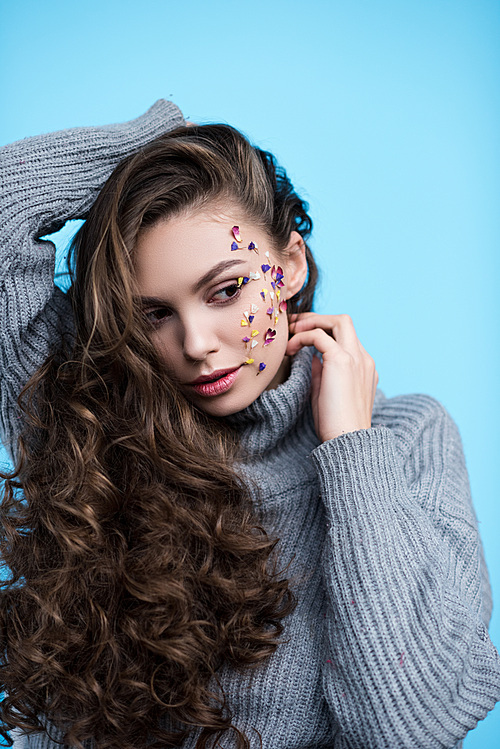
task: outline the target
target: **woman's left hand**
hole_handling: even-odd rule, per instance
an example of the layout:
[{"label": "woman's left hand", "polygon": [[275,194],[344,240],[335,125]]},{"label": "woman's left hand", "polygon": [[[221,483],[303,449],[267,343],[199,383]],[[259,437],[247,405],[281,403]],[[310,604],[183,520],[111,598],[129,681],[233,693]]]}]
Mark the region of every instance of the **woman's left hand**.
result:
[{"label": "woman's left hand", "polygon": [[345,433],[370,428],[373,406],[378,379],[375,362],[360,343],[350,315],[322,315],[310,312],[290,316],[290,332],[293,334],[288,343],[286,353],[292,355],[305,346],[314,346],[322,355],[322,362],[315,356],[312,363],[312,389],[311,398],[316,432],[322,442],[332,439]]}]

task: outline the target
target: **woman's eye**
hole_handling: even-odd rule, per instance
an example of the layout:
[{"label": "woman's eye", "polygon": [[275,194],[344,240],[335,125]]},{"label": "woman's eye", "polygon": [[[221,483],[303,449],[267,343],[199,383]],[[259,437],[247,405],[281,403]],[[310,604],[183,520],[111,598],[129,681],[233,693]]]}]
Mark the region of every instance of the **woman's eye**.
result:
[{"label": "woman's eye", "polygon": [[171,312],[166,308],[160,308],[156,309],[150,310],[144,313],[147,320],[153,325],[158,325],[165,321],[170,316]]},{"label": "woman's eye", "polygon": [[229,300],[239,294],[241,287],[235,282],[215,292],[211,299],[222,302]]}]

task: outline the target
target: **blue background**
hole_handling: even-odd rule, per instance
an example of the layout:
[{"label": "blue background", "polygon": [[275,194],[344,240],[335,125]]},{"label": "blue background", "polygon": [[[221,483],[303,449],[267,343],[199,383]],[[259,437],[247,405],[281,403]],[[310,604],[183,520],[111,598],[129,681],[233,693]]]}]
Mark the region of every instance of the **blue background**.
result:
[{"label": "blue background", "polygon": [[[315,226],[313,246],[324,275],[317,310],[352,315],[360,340],[376,361],[382,390],[389,396],[407,392],[430,393],[444,403],[460,427],[494,595],[500,601],[499,500],[497,467],[500,461],[499,334],[498,286],[499,282],[500,194],[500,3],[486,0],[317,0],[215,1],[105,0],[75,3],[51,1],[3,0],[0,6],[0,143],[65,127],[122,121],[139,115],[159,97],[172,98],[191,121],[226,121],[245,131],[258,145],[274,151],[310,204]],[[466,749],[499,747],[500,711],[498,707],[466,738]],[[500,645],[500,602],[490,628],[494,642]]]}]

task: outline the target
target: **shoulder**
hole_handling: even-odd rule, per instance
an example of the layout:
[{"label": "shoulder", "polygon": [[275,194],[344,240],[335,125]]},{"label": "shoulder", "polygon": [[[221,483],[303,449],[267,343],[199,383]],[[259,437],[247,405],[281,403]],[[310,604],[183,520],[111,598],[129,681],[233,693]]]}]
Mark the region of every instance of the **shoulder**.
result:
[{"label": "shoulder", "polygon": [[461,450],[461,441],[458,427],[445,407],[440,401],[428,394],[405,394],[387,398],[382,391],[377,390],[372,417],[372,426],[382,426],[390,429],[396,439],[398,449],[403,456],[414,451],[417,445],[425,450],[431,448],[435,451],[456,442]]}]

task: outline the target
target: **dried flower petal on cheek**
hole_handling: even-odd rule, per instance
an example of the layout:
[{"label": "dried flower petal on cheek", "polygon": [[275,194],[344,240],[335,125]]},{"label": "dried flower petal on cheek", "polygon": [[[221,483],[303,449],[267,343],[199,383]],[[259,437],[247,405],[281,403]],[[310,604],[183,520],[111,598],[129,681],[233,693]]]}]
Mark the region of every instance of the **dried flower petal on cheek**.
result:
[{"label": "dried flower petal on cheek", "polygon": [[270,343],[274,341],[276,334],[276,330],[274,330],[270,328],[268,328],[264,336],[264,341],[263,345],[266,346],[270,344]]}]

